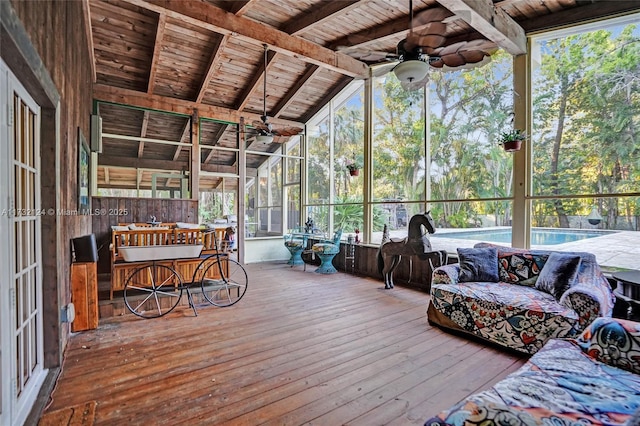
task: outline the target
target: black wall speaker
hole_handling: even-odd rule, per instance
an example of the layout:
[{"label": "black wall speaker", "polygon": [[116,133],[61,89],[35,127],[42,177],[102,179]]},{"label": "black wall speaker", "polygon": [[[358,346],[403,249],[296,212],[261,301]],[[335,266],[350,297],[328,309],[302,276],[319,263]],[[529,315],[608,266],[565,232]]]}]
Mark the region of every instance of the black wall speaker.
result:
[{"label": "black wall speaker", "polygon": [[102,153],[102,118],[98,115],[91,115],[91,139],[90,137],[91,151],[93,152]]},{"label": "black wall speaker", "polygon": [[72,239],[73,251],[75,255],[75,262],[98,262],[98,257],[97,246],[94,234],[89,234],[84,236]]}]

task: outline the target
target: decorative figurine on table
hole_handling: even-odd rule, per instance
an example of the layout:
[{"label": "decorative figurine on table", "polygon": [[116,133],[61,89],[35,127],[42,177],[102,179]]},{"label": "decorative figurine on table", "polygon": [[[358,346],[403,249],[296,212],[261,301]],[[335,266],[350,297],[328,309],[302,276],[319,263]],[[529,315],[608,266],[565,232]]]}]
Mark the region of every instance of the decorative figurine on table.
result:
[{"label": "decorative figurine on table", "polygon": [[359,234],[360,232],[358,228],[356,228],[354,232],[355,232],[355,243],[359,243],[360,241]]},{"label": "decorative figurine on table", "polygon": [[314,226],[314,222],[313,221],[309,216],[307,220],[305,223],[305,233],[313,233]]}]

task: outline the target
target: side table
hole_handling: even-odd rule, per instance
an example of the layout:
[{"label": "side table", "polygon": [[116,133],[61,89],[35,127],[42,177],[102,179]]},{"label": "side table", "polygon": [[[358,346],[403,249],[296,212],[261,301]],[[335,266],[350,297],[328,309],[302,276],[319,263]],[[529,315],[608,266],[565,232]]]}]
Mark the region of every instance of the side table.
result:
[{"label": "side table", "polygon": [[634,307],[640,306],[640,271],[636,270],[632,271],[626,271],[613,273],[612,276],[618,283],[614,292],[615,296],[628,303],[627,319],[631,319],[635,316]]}]

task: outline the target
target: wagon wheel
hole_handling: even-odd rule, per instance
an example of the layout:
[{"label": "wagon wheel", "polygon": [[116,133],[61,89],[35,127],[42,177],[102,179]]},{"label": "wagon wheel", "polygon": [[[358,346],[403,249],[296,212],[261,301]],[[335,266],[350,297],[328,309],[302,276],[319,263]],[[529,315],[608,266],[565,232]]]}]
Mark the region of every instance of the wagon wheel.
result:
[{"label": "wagon wheel", "polygon": [[239,301],[244,295],[247,289],[248,283],[248,278],[245,269],[236,261],[225,256],[217,257],[217,256],[204,260],[194,273],[193,284],[199,283],[201,287],[203,295],[208,302],[216,306],[221,307],[231,306]]},{"label": "wagon wheel", "polygon": [[165,315],[170,312],[178,305],[183,289],[182,281],[178,273],[169,266],[154,264],[142,266],[134,271],[129,277],[126,282],[124,290],[124,300],[127,307],[132,313],[143,318],[156,318]]}]

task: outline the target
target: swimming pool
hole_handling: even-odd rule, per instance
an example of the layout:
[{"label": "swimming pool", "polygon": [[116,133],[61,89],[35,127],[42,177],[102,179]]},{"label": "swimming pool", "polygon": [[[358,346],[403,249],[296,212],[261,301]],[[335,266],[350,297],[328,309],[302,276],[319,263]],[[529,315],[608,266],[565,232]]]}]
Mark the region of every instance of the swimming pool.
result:
[{"label": "swimming pool", "polygon": [[[571,229],[537,229],[532,229],[531,242],[532,245],[554,245],[607,235],[616,231],[569,230]],[[436,233],[430,236],[430,238],[447,238],[484,241],[488,242],[505,243],[511,243],[511,229],[490,229],[488,230],[477,230]]]}]

